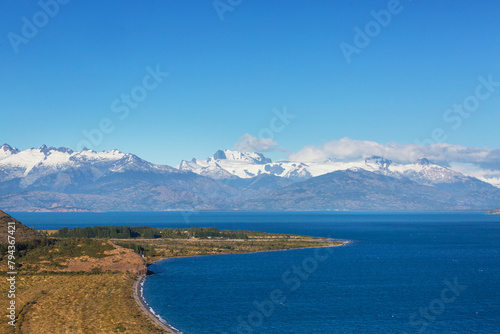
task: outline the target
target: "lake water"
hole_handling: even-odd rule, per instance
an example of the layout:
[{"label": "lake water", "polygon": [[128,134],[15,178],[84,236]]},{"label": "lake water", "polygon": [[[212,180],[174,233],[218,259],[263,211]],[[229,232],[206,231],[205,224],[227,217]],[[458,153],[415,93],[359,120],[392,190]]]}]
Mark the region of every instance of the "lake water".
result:
[{"label": "lake water", "polygon": [[12,213],[24,223],[42,230],[67,226],[120,225],[145,225],[163,227],[214,226],[223,229],[247,229],[271,232],[292,233],[352,240],[349,245],[329,249],[308,249],[248,254],[210,256],[164,260],[151,266],[156,275],[148,277],[144,285],[144,297],[152,308],[175,327],[188,334],[223,333],[500,333],[500,216],[487,216],[481,213],[202,213],[189,215],[167,212],[150,213],[106,213],[100,214],[78,213]]}]

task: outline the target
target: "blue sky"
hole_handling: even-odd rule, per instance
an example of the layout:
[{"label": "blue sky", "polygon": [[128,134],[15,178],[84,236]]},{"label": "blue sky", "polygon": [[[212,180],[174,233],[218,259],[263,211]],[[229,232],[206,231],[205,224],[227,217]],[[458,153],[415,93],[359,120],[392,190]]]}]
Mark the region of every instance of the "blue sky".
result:
[{"label": "blue sky", "polygon": [[[0,141],[24,149],[43,145],[77,148],[86,138],[82,132],[97,130],[104,119],[106,132],[90,147],[98,151],[113,149],[134,153],[152,162],[176,165],[181,159],[204,158],[223,148],[232,148],[242,135],[266,136],[277,111],[296,115],[285,127],[274,121],[273,139],[281,150],[265,153],[274,158],[285,158],[288,151],[297,152],[307,145],[321,145],[344,137],[386,143],[410,144],[431,138],[434,129],[442,129],[438,137],[450,144],[480,147],[500,148],[500,87],[496,87],[466,118],[446,122],[443,117],[448,109],[474,95],[481,78],[500,81],[500,4],[496,1],[461,1],[401,0],[397,7],[393,1],[280,1],[262,0],[221,2],[231,9],[219,15],[212,1],[73,1],[60,5],[53,17],[39,13],[43,8],[35,1],[4,1],[0,3],[3,18],[0,22],[0,116],[1,124]],[[361,47],[347,62],[340,45],[346,43],[355,47],[356,28],[376,27],[371,11],[379,12],[396,7],[389,23],[372,31],[369,45]],[[157,68],[169,74],[150,90],[142,89],[144,77]],[[140,100],[125,117],[117,108],[125,106],[120,98],[134,91]],[[23,37],[24,17],[30,24],[39,23],[38,32]],[[448,118],[459,115],[450,112]]]}]

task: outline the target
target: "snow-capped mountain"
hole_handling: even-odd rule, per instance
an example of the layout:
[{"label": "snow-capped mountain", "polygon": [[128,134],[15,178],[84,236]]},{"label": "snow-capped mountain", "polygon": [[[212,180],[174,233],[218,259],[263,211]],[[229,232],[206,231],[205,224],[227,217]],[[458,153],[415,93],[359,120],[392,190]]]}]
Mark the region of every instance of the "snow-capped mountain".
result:
[{"label": "snow-capped mountain", "polygon": [[493,173],[488,175],[488,174],[481,176],[474,176],[476,177],[480,180],[493,185],[498,188],[500,188],[500,173],[496,172],[498,173],[493,174]]},{"label": "snow-capped mountain", "polygon": [[371,167],[366,169],[375,173],[393,177],[400,179],[404,178],[409,179],[423,185],[433,186],[443,190],[455,190],[461,192],[465,191],[492,189],[493,185],[482,181],[474,177],[464,175],[449,168],[438,165],[433,163],[427,159],[420,159],[411,164],[398,164],[388,160],[378,157],[374,157],[365,160],[365,165]]},{"label": "snow-capped mountain", "polygon": [[0,152],[3,152],[0,159],[0,206],[8,210],[35,211],[56,209],[101,211],[112,210],[182,210],[223,208],[229,198],[238,199],[237,193],[233,188],[197,174],[182,171],[169,166],[152,164],[134,155],[115,150],[99,152],[84,149],[78,153],[67,148],[58,148],[43,146],[22,151],[14,149],[7,145],[3,145]]},{"label": "snow-capped mountain", "polygon": [[362,169],[372,172],[401,179],[406,178],[423,185],[445,185],[470,183],[479,188],[484,187],[485,183],[475,178],[433,163],[426,159],[421,159],[411,164],[399,164],[383,158],[375,156],[363,160],[348,162],[337,161],[313,162],[303,162],[283,161],[273,162],[261,154],[240,152],[228,150],[221,151],[219,150],[211,157],[205,160],[183,161],[176,167],[181,170],[189,171],[216,179],[224,179],[236,177],[243,178],[251,178],[261,175],[272,175],[297,181],[301,181],[336,171],[343,171],[351,169]]},{"label": "snow-capped mountain", "polygon": [[216,179],[223,179],[235,177],[246,178],[250,178],[261,174],[259,171],[262,166],[272,163],[271,159],[265,158],[261,153],[251,153],[228,150],[218,150],[213,156],[203,160],[192,159],[191,161],[186,161],[184,160],[176,167],[180,170],[189,171]]},{"label": "snow-capped mountain", "polygon": [[182,161],[178,168],[150,163],[134,155],[116,150],[97,152],[85,149],[79,152],[66,148],[58,148],[43,146],[22,151],[5,144],[0,147],[0,208],[12,211],[46,211],[177,210],[399,210],[488,210],[500,203],[500,189],[480,180],[423,159],[411,164],[398,164],[381,157],[372,157],[359,161],[345,162],[332,160],[317,162],[272,161],[259,153],[250,153],[227,150],[217,152],[210,158],[203,160]]},{"label": "snow-capped mountain", "polygon": [[268,158],[259,153],[251,153],[228,150],[223,151],[219,150],[213,156],[203,160],[192,159],[191,161],[183,161],[176,167],[181,170],[189,171],[216,179],[222,179],[235,177],[244,178],[252,178],[264,174],[287,178],[299,181],[330,172],[330,168],[325,169],[320,165],[305,164],[300,162],[278,162],[274,163]]},{"label": "snow-capped mountain", "polygon": [[259,153],[251,152],[243,152],[228,150],[218,150],[213,157],[214,160],[227,160],[245,162],[256,164],[261,164],[272,163],[271,159],[265,158],[263,154]]},{"label": "snow-capped mountain", "polygon": [[13,148],[9,145],[7,144],[3,144],[5,145],[0,146],[0,160],[7,157],[11,156],[11,155],[19,153],[19,151],[17,148]]},{"label": "snow-capped mountain", "polygon": [[12,148],[8,145],[4,144],[0,149],[0,170],[0,182],[7,182],[15,179],[19,179],[19,186],[24,189],[50,174],[86,169],[94,181],[95,180],[109,173],[122,173],[128,171],[169,171],[173,172],[175,171],[172,167],[155,165],[139,158],[132,154],[126,154],[116,150],[97,152],[85,149],[79,152],[75,152],[68,148],[58,148],[43,146],[22,151]]}]

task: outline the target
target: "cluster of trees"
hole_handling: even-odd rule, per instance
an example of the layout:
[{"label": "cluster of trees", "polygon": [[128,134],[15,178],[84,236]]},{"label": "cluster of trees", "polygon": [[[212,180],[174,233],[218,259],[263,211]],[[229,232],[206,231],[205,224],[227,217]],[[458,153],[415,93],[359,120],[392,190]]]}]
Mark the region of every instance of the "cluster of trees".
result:
[{"label": "cluster of trees", "polygon": [[69,229],[65,227],[58,230],[53,236],[61,238],[81,237],[86,238],[102,238],[125,239],[142,238],[146,239],[167,238],[181,239],[196,238],[204,239],[209,238],[236,239],[248,239],[248,231],[242,231],[219,230],[214,227],[207,227],[196,228],[194,227],[182,229],[178,228],[166,228],[162,229],[150,227],[104,226],[94,226],[96,227],[75,228]]},{"label": "cluster of trees", "polygon": [[[201,239],[212,238],[235,239],[248,239],[248,233],[244,231],[219,230],[214,227],[202,228],[198,228],[193,227],[179,231],[182,233],[187,234],[188,237],[200,238]],[[167,235],[179,232],[178,229],[172,230],[174,229],[162,229],[162,237],[164,233]],[[168,238],[170,236],[165,236]]]},{"label": "cluster of trees", "polygon": [[88,238],[115,238],[119,239],[142,238],[152,239],[161,237],[160,229],[157,228],[143,227],[103,226],[97,226],[93,227],[78,228],[69,229],[65,227],[58,230],[53,236],[63,238],[79,237]]},{"label": "cluster of trees", "polygon": [[117,243],[117,245],[122,247],[131,249],[138,254],[145,256],[145,257],[152,256],[156,255],[155,248],[151,245],[142,245],[134,243],[128,242],[120,242],[122,243]]},{"label": "cluster of trees", "polygon": [[[39,261],[39,256],[43,256],[49,260],[55,256],[63,257],[67,256],[72,257],[86,255],[93,257],[105,257],[104,251],[113,249],[113,246],[108,244],[104,244],[100,241],[84,238],[59,239],[49,238],[44,236],[31,239],[27,241],[16,243],[13,251],[8,249],[8,244],[0,244],[0,262],[7,254],[14,255],[16,259],[25,258],[30,258],[35,261]],[[53,250],[57,248],[57,252],[48,252],[49,249]],[[15,263],[19,266],[19,261]]]},{"label": "cluster of trees", "polygon": [[[45,237],[39,237],[23,242],[19,242],[15,244],[15,248],[14,253],[17,259],[18,258],[25,256],[29,251],[37,249],[42,247],[49,246],[55,243],[54,239],[50,239]],[[8,244],[0,244],[0,260],[2,260],[4,256],[8,254]]]}]

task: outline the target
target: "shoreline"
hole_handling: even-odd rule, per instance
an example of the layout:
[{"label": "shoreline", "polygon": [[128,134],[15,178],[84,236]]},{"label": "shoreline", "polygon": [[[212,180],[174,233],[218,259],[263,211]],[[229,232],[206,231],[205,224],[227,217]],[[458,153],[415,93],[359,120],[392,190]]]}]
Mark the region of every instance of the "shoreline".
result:
[{"label": "shoreline", "polygon": [[202,257],[214,256],[229,255],[235,255],[252,254],[256,253],[275,252],[292,251],[296,250],[309,249],[321,248],[332,247],[339,247],[346,246],[354,241],[352,240],[331,240],[335,242],[340,242],[343,244],[337,245],[316,246],[306,247],[302,247],[285,249],[267,250],[263,250],[247,252],[236,253],[218,254],[211,254],[199,255],[185,256],[167,257],[159,259],[147,264],[148,267],[153,264],[157,263],[161,261],[173,259],[189,258]]},{"label": "shoreline", "polygon": [[[133,297],[136,303],[146,316],[167,333],[170,334],[184,334],[178,330],[170,324],[165,320],[151,311],[150,306],[148,305],[140,291],[143,284],[147,275],[139,275],[133,285]],[[352,240],[331,240],[341,242],[343,243],[339,245],[333,245],[314,247],[305,247],[288,249],[276,250],[261,251],[242,253],[218,254],[206,255],[186,256],[165,258],[157,260],[151,263],[147,264],[147,268],[152,264],[165,260],[182,258],[199,257],[225,255],[245,254],[249,254],[267,252],[287,251],[291,250],[306,249],[322,248],[329,247],[339,247],[344,246],[350,244]]]},{"label": "shoreline", "polygon": [[136,303],[146,316],[155,324],[167,333],[170,334],[183,334],[165,321],[164,322],[155,314],[151,311],[149,306],[148,306],[143,298],[142,294],[140,293],[140,289],[146,277],[145,275],[139,275],[133,285],[133,297]]}]

